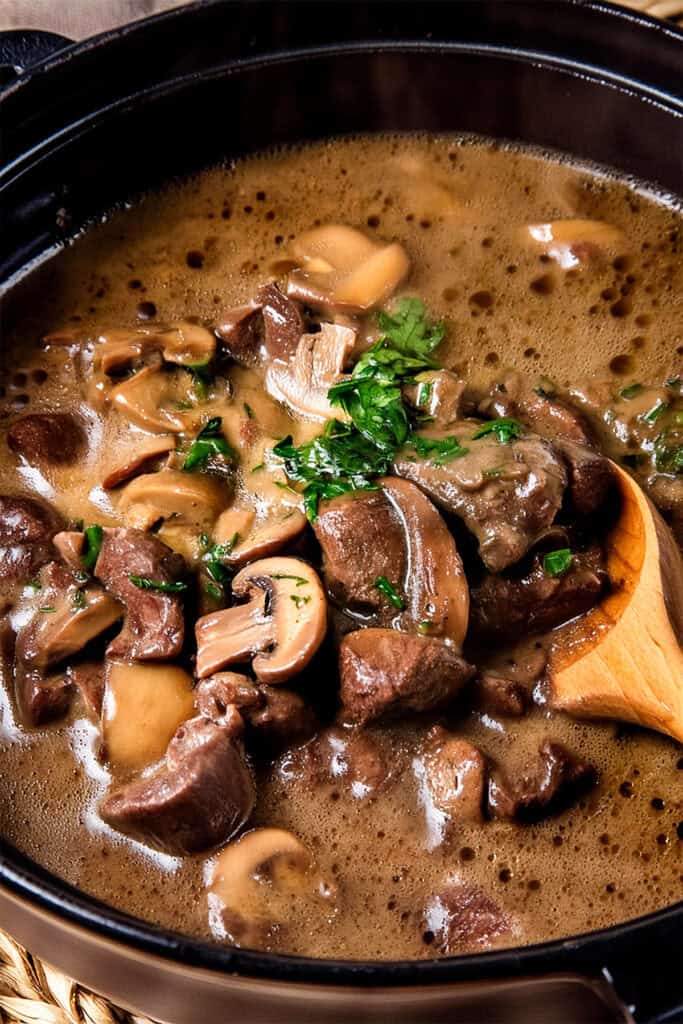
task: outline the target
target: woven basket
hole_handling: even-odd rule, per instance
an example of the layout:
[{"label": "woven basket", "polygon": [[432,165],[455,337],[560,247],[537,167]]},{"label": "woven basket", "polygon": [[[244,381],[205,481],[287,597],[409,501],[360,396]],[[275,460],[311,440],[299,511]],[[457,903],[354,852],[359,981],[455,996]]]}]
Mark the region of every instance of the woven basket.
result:
[{"label": "woven basket", "polygon": [[[150,1018],[134,1015],[116,1007],[107,1000],[88,991],[52,967],[32,956],[6,933],[0,930],[0,1019],[3,1024],[155,1024]],[[623,6],[661,18],[670,20],[683,28],[683,0],[622,0]]]}]

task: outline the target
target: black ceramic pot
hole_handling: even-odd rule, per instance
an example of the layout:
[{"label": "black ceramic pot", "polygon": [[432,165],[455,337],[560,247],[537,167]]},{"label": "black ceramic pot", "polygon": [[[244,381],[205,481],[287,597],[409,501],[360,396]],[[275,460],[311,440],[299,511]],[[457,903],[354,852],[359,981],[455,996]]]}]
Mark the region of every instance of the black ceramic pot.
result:
[{"label": "black ceramic pot", "polygon": [[[472,132],[563,150],[683,195],[683,33],[652,20],[596,1],[526,0],[388,3],[228,2],[217,0],[181,9],[75,45],[45,33],[11,33],[1,38],[0,281],[9,292],[31,264],[92,219],[126,198],[207,163],[284,141],[379,129]],[[533,947],[419,963],[348,963],[269,955],[202,944],[144,924],[87,898],[1,842],[0,847],[0,923],[36,953],[113,1000],[173,1024],[210,1024],[221,1021],[490,1021],[558,1022],[683,1020],[683,904],[604,931]]]}]

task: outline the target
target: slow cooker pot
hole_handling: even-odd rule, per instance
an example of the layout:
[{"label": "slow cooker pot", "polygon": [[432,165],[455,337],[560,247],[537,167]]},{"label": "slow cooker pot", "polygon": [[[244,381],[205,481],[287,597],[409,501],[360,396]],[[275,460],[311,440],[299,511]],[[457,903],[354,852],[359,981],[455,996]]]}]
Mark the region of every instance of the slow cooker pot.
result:
[{"label": "slow cooker pot", "polygon": [[[572,0],[518,0],[400,3],[274,2],[209,0],[73,45],[48,33],[10,33],[0,36],[0,117],[2,125],[0,164],[0,281],[10,293],[30,268],[101,213],[142,191],[211,163],[282,142],[377,129],[470,132],[552,148],[611,167],[677,195],[683,194],[683,32],[605,3]],[[76,891],[0,840],[0,923],[39,956],[120,1004],[173,1024],[212,1024],[219,1021],[525,1021],[671,1021],[683,1018],[683,903],[613,928],[533,947],[421,962],[332,962],[215,946],[152,927]]]}]

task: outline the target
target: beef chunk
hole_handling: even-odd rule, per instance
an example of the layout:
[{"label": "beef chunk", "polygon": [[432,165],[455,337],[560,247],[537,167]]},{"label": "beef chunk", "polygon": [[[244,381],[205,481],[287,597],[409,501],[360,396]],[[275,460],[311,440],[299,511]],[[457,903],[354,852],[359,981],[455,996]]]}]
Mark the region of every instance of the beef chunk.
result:
[{"label": "beef chunk", "polygon": [[0,581],[22,582],[30,579],[39,567],[56,556],[51,538],[64,526],[57,512],[45,503],[31,498],[0,496]]},{"label": "beef chunk", "polygon": [[221,721],[231,706],[238,708],[247,725],[248,734],[255,742],[273,750],[278,750],[287,745],[308,738],[315,730],[318,724],[315,715],[300,695],[285,688],[257,684],[247,677],[237,673],[222,672],[200,681],[195,692],[197,706],[201,713],[216,721]]},{"label": "beef chunk", "polygon": [[414,761],[414,769],[419,785],[420,797],[427,810],[427,822],[431,833],[429,840],[435,844],[458,823],[482,823],[486,782],[486,759],[479,750],[465,739],[436,726],[426,736],[421,756]]},{"label": "beef chunk", "polygon": [[323,571],[325,582],[332,597],[340,606],[365,615],[373,615],[380,624],[388,625],[397,613],[374,585],[378,576],[384,576],[399,587],[406,576],[406,547],[404,530],[394,507],[382,490],[352,493],[321,503],[314,529],[318,541],[323,551]]},{"label": "beef chunk", "polygon": [[563,576],[553,577],[545,575],[541,558],[537,556],[530,571],[520,578],[512,579],[497,575],[488,576],[471,593],[471,626],[473,633],[481,637],[510,637],[546,631],[590,610],[599,600],[607,580],[598,551],[575,554],[571,567]]},{"label": "beef chunk", "polygon": [[461,410],[466,383],[450,371],[443,369],[420,373],[416,379],[416,383],[404,386],[403,393],[407,401],[423,415],[429,416],[438,427],[448,428],[463,416]]},{"label": "beef chunk", "polygon": [[594,784],[596,780],[596,773],[593,767],[574,755],[560,743],[547,739],[541,745],[537,761],[511,781],[499,772],[494,772],[489,781],[487,806],[490,815],[495,818],[513,818],[523,821],[532,821],[540,819],[567,806],[578,793]]},{"label": "beef chunk", "polygon": [[373,628],[356,631],[347,635],[341,643],[339,664],[341,683],[342,715],[350,722],[361,724],[383,716],[427,711],[446,706],[473,675],[475,669],[458,656],[453,648],[436,639],[403,633],[388,629]]},{"label": "beef chunk", "polygon": [[69,678],[72,685],[80,694],[86,710],[91,717],[99,721],[101,714],[105,688],[105,665],[101,662],[86,661],[70,667],[69,672]]},{"label": "beef chunk", "polygon": [[475,440],[473,436],[481,423],[464,421],[445,434],[432,431],[421,436],[433,440],[454,435],[468,453],[441,463],[428,455],[418,459],[409,446],[399,453],[394,464],[395,473],[415,483],[440,506],[458,516],[479,542],[479,553],[489,571],[500,571],[520,560],[552,524],[561,506],[567,481],[567,473],[563,463],[548,442],[531,434],[502,445],[492,433]]},{"label": "beef chunk", "polygon": [[131,575],[163,583],[173,583],[184,571],[184,560],[156,537],[136,529],[105,529],[102,545],[95,568],[95,574],[115,597],[126,606],[126,617],[122,631],[113,641],[108,650],[108,656],[141,660],[171,659],[180,653],[184,637],[184,624],[182,600],[178,594],[141,589],[130,580]]},{"label": "beef chunk", "polygon": [[554,445],[564,458],[567,467],[569,479],[568,492],[574,509],[581,515],[588,515],[600,508],[606,501],[613,479],[610,463],[604,456],[587,447],[568,441],[558,441]]},{"label": "beef chunk", "polygon": [[200,715],[180,726],[168,747],[165,766],[153,776],[140,778],[107,795],[100,805],[100,815],[110,826],[162,851],[177,856],[202,852],[228,840],[245,824],[254,806],[255,792],[253,780],[238,739],[242,725],[239,713],[234,708],[221,724]]},{"label": "beef chunk", "polygon": [[276,284],[269,284],[262,287],[257,294],[256,301],[262,306],[264,329],[264,340],[266,351],[271,359],[287,360],[295,354],[301,336],[304,332],[304,324],[297,305],[280,291]]},{"label": "beef chunk", "polygon": [[281,773],[289,780],[300,780],[308,787],[315,784],[333,784],[336,790],[343,789],[356,799],[371,799],[388,784],[391,774],[391,768],[376,740],[365,729],[333,727],[326,729],[310,742],[290,753]]},{"label": "beef chunk", "polygon": [[43,673],[19,663],[15,672],[15,691],[20,720],[27,727],[42,727],[64,716],[69,708],[72,692],[71,683],[64,674],[55,674],[45,677]]},{"label": "beef chunk", "polygon": [[8,431],[7,438],[9,447],[32,465],[42,467],[52,465],[66,465],[75,463],[84,454],[87,444],[87,439],[84,429],[75,417],[67,413],[37,413],[23,416],[12,424]]},{"label": "beef chunk", "polygon": [[256,366],[262,359],[262,332],[263,319],[260,304],[239,307],[229,311],[216,331],[223,344],[228,355],[237,363],[248,366]]},{"label": "beef chunk", "polygon": [[424,924],[425,930],[424,937],[442,955],[452,955],[489,946],[493,940],[511,933],[514,927],[512,919],[483,889],[468,883],[454,883],[430,899],[425,909]]},{"label": "beef chunk", "polygon": [[518,419],[536,433],[550,441],[565,440],[584,446],[592,445],[592,432],[584,416],[567,402],[542,387],[534,387],[528,379],[516,372],[512,372],[492,388],[490,396],[480,404],[480,411],[487,416],[510,417]]},{"label": "beef chunk", "polygon": [[475,699],[478,709],[485,713],[494,717],[521,717],[525,712],[531,703],[531,695],[529,687],[518,681],[489,672],[480,675],[476,681],[475,688]]}]

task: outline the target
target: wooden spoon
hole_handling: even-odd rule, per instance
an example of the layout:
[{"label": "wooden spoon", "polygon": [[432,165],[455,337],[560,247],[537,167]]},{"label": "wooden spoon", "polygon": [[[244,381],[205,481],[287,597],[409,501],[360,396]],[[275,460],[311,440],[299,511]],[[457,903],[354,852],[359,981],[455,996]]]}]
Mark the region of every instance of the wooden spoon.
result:
[{"label": "wooden spoon", "polygon": [[551,654],[552,706],[579,717],[606,717],[633,722],[683,740],[683,560],[670,530],[637,483],[624,470],[612,465],[624,500],[620,516],[607,541],[607,568],[613,586],[609,595],[583,620],[575,642],[558,646]]}]

